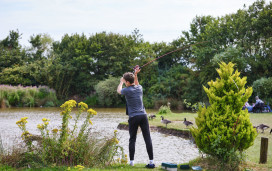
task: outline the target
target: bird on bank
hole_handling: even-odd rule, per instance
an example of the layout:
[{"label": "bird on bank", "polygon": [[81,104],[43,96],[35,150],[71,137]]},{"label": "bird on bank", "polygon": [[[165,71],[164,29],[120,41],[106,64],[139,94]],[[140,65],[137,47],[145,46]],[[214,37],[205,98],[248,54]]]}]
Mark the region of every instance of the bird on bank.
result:
[{"label": "bird on bank", "polygon": [[[262,124],[261,124],[257,127],[262,130],[262,133],[264,133],[264,130],[270,128],[269,126]],[[270,130],[270,132],[271,132],[271,131]]]},{"label": "bird on bank", "polygon": [[258,130],[259,126],[253,126],[253,128],[255,128],[258,134]]},{"label": "bird on bank", "polygon": [[193,125],[193,123],[189,121],[186,120],[186,118],[184,118],[184,122],[183,122],[186,126],[187,127],[191,125]]},{"label": "bird on bank", "polygon": [[162,120],[161,118],[161,123],[165,124],[166,126],[167,129],[167,124],[171,123],[171,121],[166,119],[165,120],[163,116],[161,116]]},{"label": "bird on bank", "polygon": [[155,118],[156,116],[157,115],[153,115],[149,114],[149,119],[151,119],[151,120]]}]

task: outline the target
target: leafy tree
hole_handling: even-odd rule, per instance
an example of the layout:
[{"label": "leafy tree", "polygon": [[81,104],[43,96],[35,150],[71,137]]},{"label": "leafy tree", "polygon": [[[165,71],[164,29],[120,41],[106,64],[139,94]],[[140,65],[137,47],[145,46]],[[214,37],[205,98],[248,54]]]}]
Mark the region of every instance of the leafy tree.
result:
[{"label": "leafy tree", "polygon": [[11,67],[15,65],[22,65],[24,62],[26,56],[25,51],[21,49],[21,47],[19,43],[19,38],[20,40],[21,35],[17,29],[17,31],[13,31],[13,29],[6,38],[0,41],[0,73],[3,69]]},{"label": "leafy tree", "polygon": [[208,96],[210,104],[208,107],[200,107],[196,121],[197,128],[192,128],[191,131],[198,147],[202,152],[215,157],[225,163],[229,161],[232,156],[230,152],[242,151],[248,148],[252,145],[257,134],[250,121],[248,111],[246,110],[242,110],[242,107],[251,95],[252,93],[252,87],[245,88],[246,81],[246,77],[240,78],[240,74],[237,70],[234,72],[234,63],[225,63],[223,62],[219,64],[220,68],[217,71],[220,77],[213,81],[208,82],[209,88],[203,87]]},{"label": "leafy tree", "polygon": [[0,84],[13,85],[15,86],[18,85],[28,86],[33,84],[34,78],[30,76],[29,70],[28,69],[26,65],[24,66],[15,66],[8,68],[6,68],[0,72]]},{"label": "leafy tree", "polygon": [[253,99],[256,96],[258,96],[267,103],[272,104],[272,96],[271,98],[272,90],[272,77],[268,77],[270,78],[262,78],[257,80],[253,82],[253,88],[254,94]]},{"label": "leafy tree", "polygon": [[6,38],[2,40],[0,44],[4,47],[10,49],[20,49],[19,38],[20,40],[21,35],[17,29],[16,31],[12,30],[11,32],[10,30],[9,36]]},{"label": "leafy tree", "polygon": [[41,60],[44,56],[44,58],[48,58],[49,54],[50,56],[52,46],[53,40],[48,34],[37,34],[39,35],[35,35],[31,36],[29,41],[31,44],[31,46],[29,50],[28,48],[28,53],[30,53],[29,55],[31,56],[32,60],[36,61],[37,60]]},{"label": "leafy tree", "polygon": [[122,99],[121,99],[119,94],[115,92],[120,81],[120,78],[109,77],[109,78],[103,81],[100,81],[95,87],[96,92],[98,97],[98,101],[100,105],[110,107],[115,106],[119,106],[124,103],[123,102]]},{"label": "leafy tree", "polygon": [[[193,21],[189,31],[183,33],[182,37],[188,42],[195,42],[208,41],[205,43],[197,46],[193,46],[191,55],[187,59],[198,73],[202,84],[206,84],[206,80],[216,79],[216,72],[214,72],[214,66],[211,62],[213,58],[221,56],[223,52],[230,52],[229,47],[234,47],[239,50],[238,62],[234,57],[231,61],[237,63],[237,67],[241,68],[242,75],[247,76],[249,85],[251,85],[255,80],[265,76],[270,78],[271,74],[271,54],[271,24],[267,24],[271,21],[272,2],[266,4],[264,0],[258,0],[247,8],[241,9],[235,13],[226,15],[221,17],[213,18],[209,16],[196,17]],[[247,63],[244,71],[245,62]]]}]

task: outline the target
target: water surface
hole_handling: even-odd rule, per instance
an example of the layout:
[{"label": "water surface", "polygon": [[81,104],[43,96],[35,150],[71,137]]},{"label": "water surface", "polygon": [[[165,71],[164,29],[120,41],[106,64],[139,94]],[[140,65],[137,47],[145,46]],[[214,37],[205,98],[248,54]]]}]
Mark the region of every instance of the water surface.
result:
[{"label": "water surface", "polygon": [[[49,125],[49,129],[60,128],[62,119],[60,113],[62,108],[11,108],[7,109],[0,109],[0,133],[2,140],[4,148],[9,150],[12,146],[21,141],[21,131],[16,124],[16,121],[20,120],[23,117],[28,117],[27,130],[32,134],[39,134],[39,130],[37,128],[37,124],[42,124],[42,118],[50,119]],[[151,132],[152,139],[154,151],[154,159],[156,164],[159,165],[163,162],[183,163],[191,160],[199,156],[198,151],[194,144],[187,140],[178,137],[172,136],[168,136],[155,132]],[[94,108],[98,114],[92,118],[93,125],[91,127],[91,132],[100,136],[105,137],[113,135],[114,130],[116,130],[119,123],[127,121],[128,119],[127,115],[125,115],[125,109],[119,108]],[[136,142],[135,163],[146,163],[149,161],[144,141],[141,133],[138,133]],[[119,143],[124,149],[126,154],[128,154],[128,149],[129,135],[128,131],[118,130]],[[153,114],[157,112],[156,110],[147,110],[147,113]],[[71,128],[74,123],[72,118],[71,119]],[[79,120],[79,125],[83,122],[83,120]]]}]

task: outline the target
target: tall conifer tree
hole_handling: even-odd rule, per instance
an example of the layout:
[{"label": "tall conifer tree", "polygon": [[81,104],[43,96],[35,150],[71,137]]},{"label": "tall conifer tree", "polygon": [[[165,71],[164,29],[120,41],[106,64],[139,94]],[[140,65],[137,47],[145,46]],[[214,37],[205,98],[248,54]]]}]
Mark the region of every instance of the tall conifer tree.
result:
[{"label": "tall conifer tree", "polygon": [[216,70],[220,77],[213,81],[208,82],[209,88],[203,86],[209,98],[210,106],[206,107],[207,106],[201,107],[198,111],[198,115],[195,120],[197,127],[191,129],[192,134],[195,139],[197,145],[202,152],[221,159],[228,160],[228,155],[230,151],[243,151],[252,145],[257,134],[250,121],[248,110],[242,110],[243,105],[245,104],[252,93],[252,87],[245,88],[246,81],[247,77],[239,78],[240,73],[236,70],[234,73],[234,64],[230,62],[227,64],[221,61],[220,68]]}]

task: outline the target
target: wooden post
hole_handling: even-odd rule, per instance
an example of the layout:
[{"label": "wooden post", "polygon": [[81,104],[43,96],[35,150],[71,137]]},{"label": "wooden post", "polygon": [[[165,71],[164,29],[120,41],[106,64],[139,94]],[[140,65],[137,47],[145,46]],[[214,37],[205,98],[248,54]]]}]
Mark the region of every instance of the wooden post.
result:
[{"label": "wooden post", "polygon": [[261,137],[261,141],[260,154],[260,159],[259,163],[261,164],[265,164],[267,161],[268,147],[268,138],[265,137]]}]

